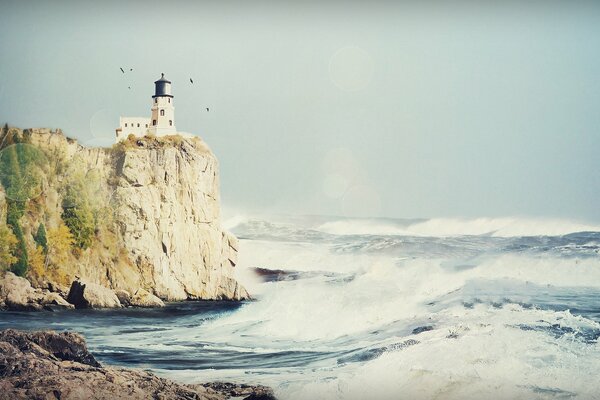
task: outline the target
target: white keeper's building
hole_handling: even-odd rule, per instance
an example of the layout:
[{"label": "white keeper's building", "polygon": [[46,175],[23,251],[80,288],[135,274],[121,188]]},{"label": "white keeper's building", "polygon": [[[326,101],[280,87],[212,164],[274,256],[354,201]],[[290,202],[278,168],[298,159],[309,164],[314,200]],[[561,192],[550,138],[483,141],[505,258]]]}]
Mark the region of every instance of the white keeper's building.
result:
[{"label": "white keeper's building", "polygon": [[155,82],[155,93],[152,97],[153,101],[151,109],[151,118],[137,117],[120,117],[120,121],[119,128],[116,129],[116,141],[118,142],[126,138],[131,134],[137,137],[142,137],[148,134],[152,134],[158,136],[162,136],[176,134],[174,115],[173,95],[171,93],[171,81],[167,80],[162,73],[161,78]]}]

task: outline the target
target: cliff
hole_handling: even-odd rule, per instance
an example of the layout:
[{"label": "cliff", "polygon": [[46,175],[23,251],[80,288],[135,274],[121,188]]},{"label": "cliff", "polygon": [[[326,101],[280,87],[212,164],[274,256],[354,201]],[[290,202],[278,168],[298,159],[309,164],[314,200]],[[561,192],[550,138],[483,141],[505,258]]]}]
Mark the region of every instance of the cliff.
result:
[{"label": "cliff", "polygon": [[[244,299],[249,297],[247,292],[232,276],[237,257],[237,238],[220,228],[218,160],[201,139],[176,136],[131,138],[110,148],[86,148],[59,132],[46,129],[21,130],[4,128],[0,159],[4,166],[0,196],[1,222],[7,221],[18,238],[12,266],[4,266],[28,278],[33,285],[65,292],[72,281],[76,279],[133,294],[143,289],[165,300],[206,299]],[[28,254],[26,271],[14,269],[24,249]],[[19,176],[18,184],[14,182],[14,176]],[[12,174],[13,178],[7,179],[6,174]]]}]

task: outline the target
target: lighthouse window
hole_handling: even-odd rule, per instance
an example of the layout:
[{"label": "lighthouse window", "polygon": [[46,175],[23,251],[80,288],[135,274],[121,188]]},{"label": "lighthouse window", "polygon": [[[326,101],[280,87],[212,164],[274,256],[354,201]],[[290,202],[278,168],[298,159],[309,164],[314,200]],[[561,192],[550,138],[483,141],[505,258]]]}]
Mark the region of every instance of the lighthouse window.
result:
[{"label": "lighthouse window", "polygon": [[155,105],[157,102],[157,98],[155,98]]},{"label": "lighthouse window", "polygon": [[171,101],[170,97],[168,100],[169,104]]},{"label": "lighthouse window", "polygon": [[164,110],[160,110],[160,115],[163,116],[164,116]]},{"label": "lighthouse window", "polygon": [[169,120],[169,125],[172,126],[172,120]]},{"label": "lighthouse window", "polygon": [[153,125],[156,126],[156,120],[153,120]]}]

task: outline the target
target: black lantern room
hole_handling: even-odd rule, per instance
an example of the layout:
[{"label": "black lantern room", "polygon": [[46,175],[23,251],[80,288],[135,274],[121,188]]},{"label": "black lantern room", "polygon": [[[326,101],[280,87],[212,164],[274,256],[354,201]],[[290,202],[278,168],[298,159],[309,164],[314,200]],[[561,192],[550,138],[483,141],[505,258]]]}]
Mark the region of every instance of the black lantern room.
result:
[{"label": "black lantern room", "polygon": [[171,93],[171,81],[167,80],[164,76],[164,73],[161,73],[161,78],[153,83],[155,83],[155,94],[152,98],[161,97],[168,97],[173,98],[173,95]]}]

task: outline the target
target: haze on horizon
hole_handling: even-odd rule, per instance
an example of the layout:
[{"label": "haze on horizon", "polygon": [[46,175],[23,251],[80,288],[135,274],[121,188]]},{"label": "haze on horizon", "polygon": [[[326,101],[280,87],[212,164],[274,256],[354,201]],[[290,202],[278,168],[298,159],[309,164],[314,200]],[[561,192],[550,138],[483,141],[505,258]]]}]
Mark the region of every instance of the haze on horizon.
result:
[{"label": "haze on horizon", "polygon": [[307,2],[181,1],[177,2],[5,1],[0,19],[0,121],[17,127],[57,127],[86,145],[111,145],[119,116],[149,116],[153,83],[163,71],[173,83],[177,129],[200,135],[215,152],[220,162],[222,201],[227,208],[245,211],[375,217],[498,216],[556,217],[600,223],[600,5],[596,2],[509,2],[493,5],[483,2]]}]

